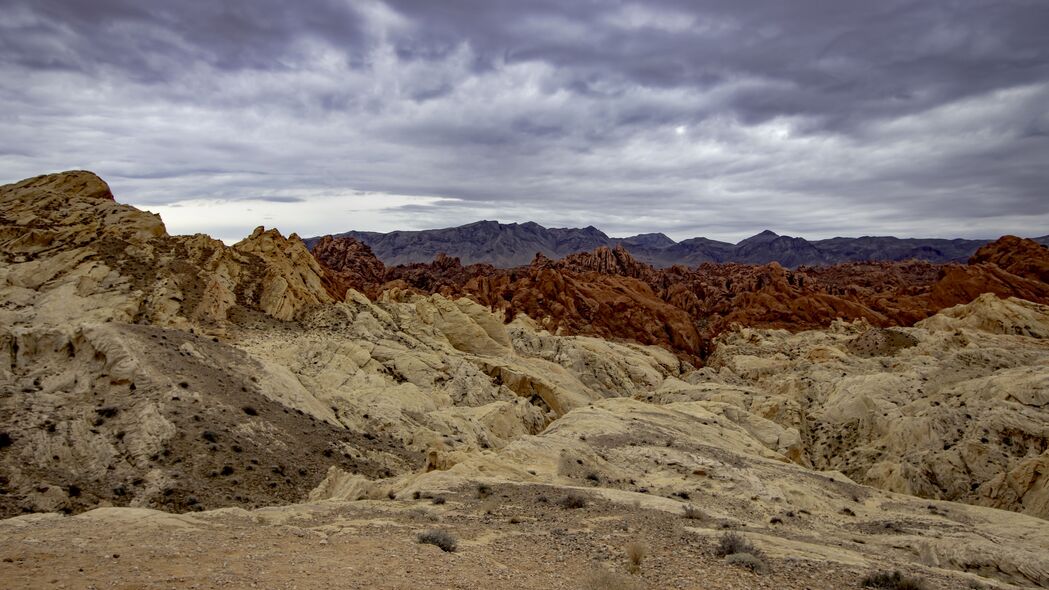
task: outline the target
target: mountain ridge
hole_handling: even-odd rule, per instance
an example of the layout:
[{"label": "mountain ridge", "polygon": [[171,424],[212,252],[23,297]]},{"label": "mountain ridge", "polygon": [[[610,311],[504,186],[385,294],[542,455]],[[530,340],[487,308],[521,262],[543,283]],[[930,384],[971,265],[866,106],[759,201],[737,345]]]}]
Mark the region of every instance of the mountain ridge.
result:
[{"label": "mountain ridge", "polygon": [[[554,259],[603,247],[623,246],[638,260],[661,269],[679,264],[694,266],[705,262],[763,264],[776,262],[786,267],[868,261],[897,261],[916,259],[935,263],[964,262],[991,239],[905,238],[886,236],[839,237],[817,240],[779,234],[768,229],[734,244],[698,236],[677,242],[662,233],[647,233],[621,238],[611,237],[592,225],[582,228],[547,228],[534,222],[514,223],[483,220],[455,227],[426,230],[400,230],[389,232],[350,231],[331,235],[336,238],[351,237],[369,246],[380,260],[389,265],[431,262],[439,253],[458,258],[465,264],[490,264],[501,269],[528,265],[537,253]],[[319,240],[319,236],[303,240],[311,251]],[[1030,239],[1044,245],[1049,245],[1049,235]]]}]

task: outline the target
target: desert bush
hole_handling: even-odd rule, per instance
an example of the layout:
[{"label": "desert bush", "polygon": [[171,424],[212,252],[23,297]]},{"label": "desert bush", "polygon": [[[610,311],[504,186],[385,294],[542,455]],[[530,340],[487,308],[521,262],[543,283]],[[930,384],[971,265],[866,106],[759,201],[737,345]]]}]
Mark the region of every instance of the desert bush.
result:
[{"label": "desert bush", "polygon": [[618,573],[603,569],[598,569],[590,573],[583,581],[583,590],[641,590],[641,585],[636,581],[630,577]]},{"label": "desert bush", "polygon": [[479,484],[476,489],[477,491],[477,496],[480,500],[486,498],[492,494],[492,489],[489,485],[485,484]]},{"label": "desert bush", "polygon": [[560,502],[561,506],[567,509],[577,509],[586,507],[588,503],[587,497],[573,492],[569,492]]},{"label": "desert bush", "polygon": [[683,514],[684,518],[692,520],[707,520],[707,515],[702,511],[695,506],[691,504],[686,504],[683,508]]},{"label": "desert bush", "polygon": [[861,583],[862,587],[869,588],[874,588],[884,590],[927,590],[924,581],[920,578],[906,576],[897,571],[892,572],[879,572],[873,573],[865,577]]},{"label": "desert bush", "polygon": [[729,532],[720,537],[718,546],[716,549],[716,556],[723,557],[738,553],[747,553],[757,557],[762,557],[762,552],[742,536],[736,533]]},{"label": "desert bush", "polygon": [[434,545],[446,552],[454,552],[457,548],[457,541],[455,537],[445,531],[431,530],[426,532],[419,534],[417,538],[418,543],[423,544],[429,544]]},{"label": "desert bush", "polygon": [[627,566],[630,573],[635,574],[640,571],[641,564],[648,551],[646,545],[636,542],[632,542],[626,545],[625,551],[628,562]]},{"label": "desert bush", "polygon": [[750,553],[735,553],[728,555],[725,559],[726,563],[747,569],[759,574],[763,574],[768,573],[769,569],[764,560]]}]

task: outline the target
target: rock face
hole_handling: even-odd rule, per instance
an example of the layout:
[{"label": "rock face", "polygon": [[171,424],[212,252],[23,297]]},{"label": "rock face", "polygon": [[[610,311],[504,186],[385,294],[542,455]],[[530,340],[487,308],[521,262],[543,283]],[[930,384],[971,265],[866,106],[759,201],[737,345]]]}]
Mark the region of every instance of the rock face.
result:
[{"label": "rock face", "polygon": [[[800,238],[780,235],[768,230],[734,244],[699,237],[676,242],[662,234],[643,234],[626,238],[612,238],[592,226],[584,228],[546,228],[532,222],[504,224],[493,221],[481,221],[458,227],[432,230],[381,233],[349,231],[334,236],[352,238],[369,246],[386,265],[397,265],[430,262],[438,253],[458,258],[466,264],[490,264],[501,269],[527,265],[537,252],[548,258],[559,258],[604,247],[624,246],[636,259],[660,269],[680,264],[692,266],[706,262],[760,264],[775,262],[790,269],[802,265],[824,265],[855,261],[900,261],[915,259],[937,263],[963,262],[986,242],[982,240],[944,239],[903,239],[892,237],[837,238],[811,241]],[[311,250],[321,238],[310,238],[305,241]],[[1035,239],[1049,245],[1049,236]]]}]

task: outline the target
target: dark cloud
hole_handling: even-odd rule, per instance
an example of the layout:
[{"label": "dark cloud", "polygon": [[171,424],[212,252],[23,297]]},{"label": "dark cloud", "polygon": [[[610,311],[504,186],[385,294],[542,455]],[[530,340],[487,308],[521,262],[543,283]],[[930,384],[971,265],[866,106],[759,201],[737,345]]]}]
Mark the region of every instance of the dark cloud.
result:
[{"label": "dark cloud", "polygon": [[[614,233],[663,231],[679,238],[699,234],[735,238],[765,227],[820,237],[854,232],[989,236],[1004,232],[1045,234],[1049,225],[1049,108],[1049,4],[1041,0],[923,2],[651,0],[645,2],[464,0],[317,0],[303,3],[257,0],[159,2],[147,0],[0,0],[0,134],[0,178],[11,180],[56,168],[91,168],[108,177],[120,195],[142,204],[252,200],[274,204],[305,203],[336,194],[371,211],[377,200],[397,201],[387,218],[405,227],[452,225],[484,217],[558,225],[596,225]],[[319,231],[359,228],[356,220],[331,218]],[[406,204],[395,196],[443,197]]]}]

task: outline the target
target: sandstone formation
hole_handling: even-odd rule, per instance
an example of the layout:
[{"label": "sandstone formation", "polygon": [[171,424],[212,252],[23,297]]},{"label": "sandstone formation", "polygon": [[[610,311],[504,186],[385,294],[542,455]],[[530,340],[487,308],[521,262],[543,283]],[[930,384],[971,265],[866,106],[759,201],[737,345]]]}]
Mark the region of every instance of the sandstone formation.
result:
[{"label": "sandstone formation", "polygon": [[[946,307],[967,303],[986,292],[1049,304],[1049,285],[1039,278],[1039,262],[1049,250],[1033,242],[1006,237],[980,251],[997,251],[996,259],[1009,268],[996,264],[985,254],[974,257],[972,263],[939,265],[919,261],[850,263],[832,266],[786,269],[776,263],[759,265],[705,263],[694,268],[679,266],[657,269],[638,261],[621,245],[572,255],[555,261],[540,254],[526,267],[503,269],[478,264],[463,266],[458,259],[440,254],[433,262],[388,267],[379,279],[380,262],[354,239],[325,237],[315,255],[360,290],[374,297],[387,288],[411,288],[420,293],[439,293],[449,297],[466,296],[502,314],[507,322],[524,313],[552,332],[616,338],[663,346],[696,365],[711,352],[714,337],[735,325],[801,330],[826,326],[837,319],[864,320],[876,326],[910,326]],[[355,256],[334,257],[329,253],[335,249]],[[375,269],[365,275],[355,270],[360,267]]]},{"label": "sandstone formation", "polygon": [[[386,268],[359,245],[333,238],[312,256],[299,239],[261,228],[231,248],[205,236],[168,236],[159,218],[115,202],[104,182],[87,172],[43,176],[0,188],[0,505],[0,579],[108,586],[285,585],[305,569],[331,585],[358,576],[364,586],[412,587],[424,578],[469,580],[473,587],[520,587],[526,570],[555,587],[580,587],[586,580],[561,577],[594,566],[621,571],[623,545],[643,540],[653,554],[633,580],[651,587],[857,588],[865,572],[893,568],[924,577],[932,589],[1049,587],[1049,315],[1045,286],[1026,262],[998,252],[964,265],[875,263],[789,270],[776,264],[651,268],[616,248],[499,271],[444,257],[428,265]],[[772,572],[763,577],[721,561],[713,549],[724,530],[740,531],[764,553]],[[440,526],[462,536],[455,558],[414,541],[417,532]],[[244,553],[265,557],[247,569]]]}]

